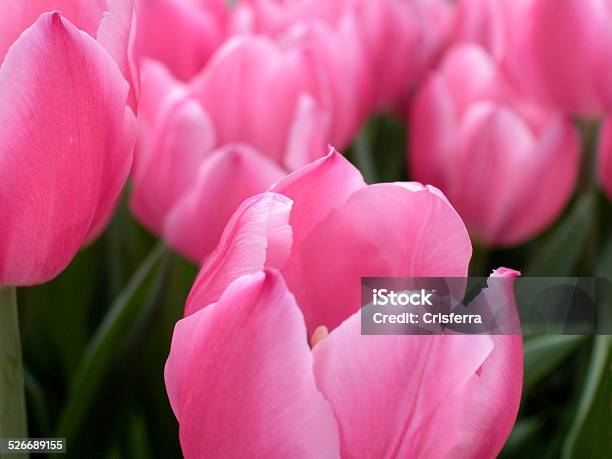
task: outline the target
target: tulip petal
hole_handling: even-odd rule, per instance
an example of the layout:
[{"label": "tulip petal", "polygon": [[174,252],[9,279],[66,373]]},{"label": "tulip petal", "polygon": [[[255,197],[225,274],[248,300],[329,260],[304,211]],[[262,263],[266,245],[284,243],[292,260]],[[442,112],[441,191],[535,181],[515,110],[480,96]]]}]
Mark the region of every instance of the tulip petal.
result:
[{"label": "tulip petal", "polygon": [[[322,325],[331,330],[360,307],[360,277],[411,276],[466,276],[471,253],[471,245],[466,228],[453,208],[438,190],[416,183],[372,185],[357,191],[342,205],[335,209],[302,240],[296,240],[292,254],[282,271],[304,314],[309,332]],[[292,214],[299,212],[297,199]]]},{"label": "tulip petal", "polygon": [[293,38],[306,55],[310,67],[317,69],[326,69],[318,74],[318,80],[322,89],[319,99],[330,114],[330,133],[329,142],[338,148],[345,148],[358,131],[372,107],[373,95],[373,83],[366,50],[361,38],[361,33],[354,15],[346,15],[334,26],[318,22],[309,23],[293,30]]},{"label": "tulip petal", "polygon": [[0,63],[5,56],[9,48],[17,39],[22,32],[33,24],[43,13],[57,10],[66,18],[80,29],[95,37],[99,23],[106,6],[105,0],[88,0],[84,1],[66,0],[42,0],[26,1],[0,0]]},{"label": "tulip petal", "polygon": [[[413,83],[424,66],[425,57],[422,22],[418,16],[416,2],[406,2],[394,0],[378,2],[374,2],[367,0],[357,2],[359,10],[358,15],[365,42],[368,48],[373,78],[377,109],[386,109],[393,108],[406,97]],[[397,59],[397,56],[406,56],[411,55],[411,59]],[[435,28],[439,27],[438,23]]]},{"label": "tulip petal", "polygon": [[525,34],[524,41],[519,48],[519,66],[516,70],[518,81],[527,85],[530,92],[541,102],[566,112],[581,116],[595,116],[604,111],[602,96],[599,92],[600,64],[611,59],[610,43],[610,15],[606,3],[599,0],[540,0],[531,3],[524,28]]},{"label": "tulip petal", "polygon": [[[216,246],[227,222],[233,213],[245,199],[265,190],[285,175],[279,167],[258,152],[244,145],[230,145],[211,154],[201,165],[196,181],[189,191],[179,200],[167,217],[164,233],[169,243],[181,253],[197,262],[201,262]],[[197,227],[201,231],[193,231]]]},{"label": "tulip petal", "polygon": [[87,234],[86,240],[90,241],[98,237],[109,222],[120,198],[123,186],[129,175],[132,165],[134,147],[138,130],[138,125],[133,113],[130,109],[125,109],[123,127],[118,129],[122,129],[123,134],[117,136],[113,145],[109,145],[108,158],[106,165],[103,171],[103,176],[105,181],[104,190],[100,197],[92,225]]},{"label": "tulip petal", "polygon": [[410,170],[413,177],[421,182],[440,186],[449,183],[451,171],[447,171],[446,163],[452,160],[451,156],[454,151],[454,144],[459,113],[448,88],[443,79],[437,74],[432,74],[416,97],[412,106],[410,121],[410,145],[409,152]]},{"label": "tulip petal", "polygon": [[[360,334],[360,314],[356,313],[313,348],[315,378],[319,388],[332,406],[340,427],[341,452],[344,457],[437,457],[468,458],[495,457],[508,437],[517,412],[521,393],[522,365],[521,338],[514,336],[455,335],[437,336],[366,336]],[[515,305],[512,297],[507,304]]]},{"label": "tulip petal", "polygon": [[215,135],[211,121],[199,102],[190,98],[183,85],[175,81],[161,64],[147,60],[142,67],[142,77],[141,98],[139,108],[139,119],[141,127],[133,174],[133,192],[131,198],[131,208],[141,222],[157,234],[162,234],[166,216],[186,192],[196,184],[199,168],[213,149],[215,142]]},{"label": "tulip petal", "polygon": [[360,334],[360,314],[356,313],[313,348],[315,378],[319,388],[332,406],[339,424],[342,457],[446,457],[458,443],[465,394],[478,370],[491,354],[494,342],[487,336],[366,336]]},{"label": "tulip petal", "polygon": [[134,0],[107,0],[107,10],[104,14],[97,32],[97,40],[107,51],[117,63],[124,77],[131,84],[130,97],[130,105],[132,109],[136,110],[138,95],[138,90],[140,85],[137,65],[133,59],[136,34],[136,24]]},{"label": "tulip petal", "polygon": [[577,129],[570,121],[559,118],[551,121],[545,131],[540,136],[530,156],[524,158],[516,165],[521,172],[512,181],[520,188],[515,190],[513,205],[508,207],[505,219],[499,227],[504,228],[499,235],[499,243],[507,245],[515,244],[527,240],[556,221],[568,203],[574,191],[580,167],[580,139]]},{"label": "tulip petal", "polygon": [[289,133],[299,98],[306,93],[317,99],[318,95],[315,91],[315,78],[304,60],[303,51],[297,46],[281,46],[270,39],[262,36],[238,36],[227,41],[218,51],[200,75],[193,81],[193,90],[212,118],[220,144],[236,142],[250,145],[275,162],[281,162],[287,150],[289,141]]},{"label": "tulip petal", "polygon": [[155,124],[158,117],[165,113],[160,108],[163,104],[167,104],[183,97],[187,96],[187,89],[184,84],[175,79],[165,65],[157,61],[145,59],[140,63],[140,81],[141,85],[138,112],[138,117],[139,121],[144,121],[145,125],[152,126]]},{"label": "tulip petal", "polygon": [[253,32],[274,36],[280,35],[296,23],[324,22],[333,23],[347,10],[347,2],[343,1],[316,0],[302,1],[253,0],[243,0],[236,5],[238,9],[243,8],[249,9],[247,13],[251,18]]},{"label": "tulip petal", "polygon": [[[519,334],[513,335],[500,334],[490,337],[494,344],[491,354],[479,370],[477,379],[472,382],[472,388],[467,391],[466,403],[467,409],[463,409],[462,426],[459,447],[455,449],[453,456],[463,458],[496,457],[510,434],[519,409],[523,378],[523,361],[522,338]],[[514,280],[521,273],[505,268],[497,268],[489,278],[489,288],[483,291],[474,301],[478,301],[481,297],[485,297],[488,304],[496,307],[508,323],[513,322],[506,329],[519,333],[518,311],[514,295]]]},{"label": "tulip petal", "polygon": [[248,199],[242,203],[229,221],[218,245],[201,269],[188,297],[185,309],[185,317],[210,304],[217,301],[229,284],[242,275],[255,273],[267,267],[272,268],[280,268],[289,256],[292,240],[291,228],[288,224],[292,201],[283,195],[267,192]]},{"label": "tulip petal", "polygon": [[483,49],[476,45],[464,44],[451,49],[440,68],[440,76],[444,81],[459,113],[463,113],[472,104],[485,97],[494,95],[494,91],[503,84],[497,76],[497,69],[493,60]]},{"label": "tulip petal", "polygon": [[328,215],[331,210],[345,202],[355,191],[365,187],[365,183],[359,171],[353,166],[340,154],[331,147],[328,155],[291,174],[274,185],[270,190],[278,193],[283,194],[294,201],[294,210],[291,216],[291,223],[294,233],[294,239],[298,240],[302,239],[322,220]]},{"label": "tulip petal", "polygon": [[[507,29],[507,1],[491,0],[461,0],[457,5],[453,34],[453,42],[468,42],[477,43],[489,51],[496,59],[503,57],[508,45],[507,40],[507,35],[509,32]],[[509,3],[517,3],[515,0]]]},{"label": "tulip petal", "polygon": [[[455,169],[452,180],[444,189],[475,237],[489,244],[499,242],[499,236],[506,228],[502,225],[505,215],[517,189],[526,184],[518,181],[526,164],[531,158],[536,141],[526,122],[507,108],[490,102],[480,102],[471,106],[464,117],[460,126],[457,163],[462,166]],[[487,190],[487,194],[483,198],[483,190]]]},{"label": "tulip petal", "polygon": [[411,171],[419,181],[442,187],[445,192],[449,191],[447,187],[456,175],[454,169],[445,166],[450,162],[455,161],[458,153],[456,144],[457,126],[463,114],[470,106],[481,98],[494,95],[494,90],[500,89],[501,83],[496,80],[497,70],[492,60],[482,49],[475,45],[458,45],[449,51],[438,72],[430,76],[416,98],[411,113],[410,159]]},{"label": "tulip petal", "polygon": [[[572,192],[578,170],[579,154],[578,134],[570,124],[560,119],[551,121],[545,131],[537,138],[524,120],[515,112],[503,106],[482,102],[472,106],[464,118],[461,127],[459,150],[463,156],[457,161],[464,166],[455,169],[452,182],[445,189],[474,236],[489,244],[511,245],[522,242],[551,223],[563,208]],[[484,198],[483,190],[488,190]]]},{"label": "tulip petal", "polygon": [[176,77],[183,81],[187,81],[197,74],[203,67],[223,40],[225,35],[224,27],[225,17],[224,11],[220,8],[211,9],[209,5],[198,5],[199,1],[169,0],[137,0],[138,26],[138,32],[135,46],[138,57],[146,57],[158,60],[165,63]]},{"label": "tulip petal", "polygon": [[325,458],[338,457],[339,445],[337,425],[330,407],[316,387],[312,370],[312,354],[307,343],[303,319],[294,299],[277,272],[267,271],[239,278],[227,289],[218,302],[183,319],[176,326],[165,371],[166,385],[174,412],[179,421],[181,445],[186,458],[218,457],[231,458],[288,457],[305,458]]},{"label": "tulip petal", "polygon": [[329,129],[329,114],[324,110],[320,106],[313,98],[307,95],[303,95],[299,100],[296,110],[294,121],[290,129],[287,152],[284,159],[284,166],[290,171],[296,170],[320,158],[325,150]]},{"label": "tulip petal", "polygon": [[2,147],[0,158],[0,201],[3,213],[0,229],[0,284],[26,285],[43,282],[55,276],[67,265],[89,233],[99,226],[97,219],[107,212],[108,202],[116,200],[132,160],[133,122],[126,110],[128,86],[114,63],[100,45],[87,34],[78,30],[58,13],[43,14],[17,41],[8,53],[0,70],[0,136]]}]

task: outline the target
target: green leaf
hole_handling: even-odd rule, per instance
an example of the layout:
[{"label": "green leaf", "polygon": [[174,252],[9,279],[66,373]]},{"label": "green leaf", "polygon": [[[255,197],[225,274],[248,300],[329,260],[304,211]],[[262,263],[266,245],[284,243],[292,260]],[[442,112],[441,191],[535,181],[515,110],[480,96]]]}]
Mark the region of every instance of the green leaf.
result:
[{"label": "green leaf", "polygon": [[132,277],[125,288],[114,302],[89,344],[85,355],[72,379],[67,401],[62,411],[57,432],[59,437],[73,438],[81,427],[89,408],[104,380],[105,375],[125,344],[130,338],[130,332],[143,317],[147,315],[153,304],[157,293],[156,288],[160,283],[158,279],[169,256],[167,248],[160,243],[147,257]]},{"label": "green leaf", "polygon": [[373,153],[377,173],[377,177],[380,182],[386,182],[405,181],[408,179],[407,160],[407,153],[406,144],[407,140],[406,123],[401,119],[391,116],[378,116],[368,123],[371,127],[370,131],[373,142]]},{"label": "green leaf", "polygon": [[79,252],[67,269],[55,279],[45,284],[28,288],[20,288],[18,292],[22,322],[24,353],[25,358],[34,375],[44,374],[63,383],[73,373],[82,357],[82,353],[87,343],[92,315],[98,297],[103,296],[101,291],[102,285],[100,279],[104,270],[102,246],[97,243]]},{"label": "green leaf", "polygon": [[608,458],[612,456],[612,336],[597,336],[594,340],[593,350],[586,378],[573,421],[563,446],[562,459],[590,457],[595,458]]},{"label": "green leaf", "polygon": [[154,457],[151,450],[151,441],[148,434],[146,422],[142,413],[132,411],[132,417],[129,428],[129,443],[128,448],[129,450],[128,457],[137,458],[142,458],[142,459]]},{"label": "green leaf", "polygon": [[607,241],[602,251],[597,265],[596,272],[597,275],[609,278],[612,278],[612,235]]},{"label": "green leaf", "polygon": [[105,247],[107,274],[107,290],[110,294],[110,298],[115,298],[126,285],[131,274],[135,272],[146,256],[151,251],[155,244],[155,240],[133,217],[129,209],[127,197],[129,193],[126,191],[119,202],[113,218],[102,238]]},{"label": "green leaf", "polygon": [[27,426],[22,355],[21,348],[16,289],[15,287],[6,287],[0,286],[0,438],[5,437],[23,438],[27,436]]},{"label": "green leaf", "polygon": [[405,122],[389,115],[380,115],[372,118],[364,125],[350,148],[346,152],[347,157],[362,173],[367,183],[407,181],[406,152],[406,129]]},{"label": "green leaf", "polygon": [[524,381],[523,386],[525,392],[539,381],[547,376],[557,368],[578,346],[586,337],[578,335],[562,335],[560,336],[541,336],[533,337],[525,343],[524,350]]},{"label": "green leaf", "polygon": [[576,201],[568,216],[552,234],[535,256],[530,261],[524,271],[526,275],[533,276],[543,275],[548,276],[568,276],[575,275],[575,268],[584,250],[589,237],[595,204],[595,196],[589,193],[582,196]]},{"label": "green leaf", "polygon": [[181,453],[178,441],[178,425],[167,398],[163,377],[164,364],[170,348],[171,339],[175,323],[182,317],[186,298],[197,273],[197,267],[191,263],[178,256],[172,256],[167,285],[162,296],[163,306],[158,309],[152,321],[152,326],[148,329],[146,338],[139,348],[139,358],[140,372],[136,377],[139,381],[138,400],[147,422],[153,449],[158,457],[180,457]]},{"label": "green leaf", "polygon": [[[45,398],[45,393],[44,389],[40,384],[28,370],[27,368],[24,368],[24,378],[25,390],[29,409],[28,412],[33,414],[35,418],[37,426],[41,432],[50,432],[49,414]],[[29,418],[28,422],[31,426],[33,420]]]}]

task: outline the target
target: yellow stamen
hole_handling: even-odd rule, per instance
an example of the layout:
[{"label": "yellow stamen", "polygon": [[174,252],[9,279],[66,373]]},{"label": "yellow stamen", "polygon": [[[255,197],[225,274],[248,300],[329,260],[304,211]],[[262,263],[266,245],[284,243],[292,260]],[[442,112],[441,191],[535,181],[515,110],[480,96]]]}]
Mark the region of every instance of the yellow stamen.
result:
[{"label": "yellow stamen", "polygon": [[314,331],[310,339],[310,344],[312,349],[313,348],[320,342],[328,336],[329,332],[326,326],[318,326]]}]

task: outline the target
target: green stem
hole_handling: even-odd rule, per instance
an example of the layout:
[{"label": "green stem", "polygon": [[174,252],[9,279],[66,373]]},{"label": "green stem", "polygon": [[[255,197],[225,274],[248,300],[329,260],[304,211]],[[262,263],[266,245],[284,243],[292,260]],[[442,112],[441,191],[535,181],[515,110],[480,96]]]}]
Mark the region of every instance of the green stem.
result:
[{"label": "green stem", "polygon": [[[578,180],[577,190],[583,194],[591,193],[596,198],[598,188],[597,175],[597,155],[600,123],[596,120],[585,120],[578,123],[582,138],[582,157],[580,173]],[[585,263],[585,275],[592,275],[596,262],[600,247],[598,230],[599,226],[599,205],[597,201],[593,207],[592,216],[592,224],[590,225],[588,241],[583,259]]]},{"label": "green stem", "polygon": [[27,438],[27,430],[23,372],[16,293],[16,287],[0,287],[0,438]]},{"label": "green stem", "polygon": [[354,144],[355,160],[356,165],[360,170],[367,184],[368,183],[376,183],[376,167],[372,156],[370,136],[365,126],[358,134]]},{"label": "green stem", "polygon": [[597,165],[596,162],[599,133],[599,123],[596,121],[581,121],[578,125],[582,138],[582,153],[581,168],[578,180],[577,188],[580,192],[585,193],[597,188],[596,169]]}]

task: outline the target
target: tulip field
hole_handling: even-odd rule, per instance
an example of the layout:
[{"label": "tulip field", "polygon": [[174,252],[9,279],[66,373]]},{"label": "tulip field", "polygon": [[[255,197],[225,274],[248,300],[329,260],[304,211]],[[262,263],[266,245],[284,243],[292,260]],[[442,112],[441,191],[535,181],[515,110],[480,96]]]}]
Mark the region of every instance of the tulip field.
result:
[{"label": "tulip field", "polygon": [[[612,232],[612,0],[0,0],[0,458],[282,458],[517,458],[612,458],[612,294]],[[448,291],[423,288],[424,279],[448,279]],[[402,306],[400,317],[416,327],[398,325],[388,306]],[[526,284],[545,293],[529,304]],[[474,278],[487,285],[470,297]],[[436,323],[419,323],[419,310]],[[385,285],[412,285],[396,293]],[[452,307],[434,310],[443,298]]]}]

